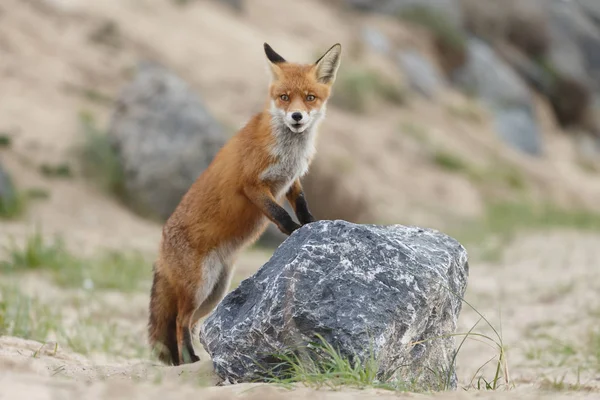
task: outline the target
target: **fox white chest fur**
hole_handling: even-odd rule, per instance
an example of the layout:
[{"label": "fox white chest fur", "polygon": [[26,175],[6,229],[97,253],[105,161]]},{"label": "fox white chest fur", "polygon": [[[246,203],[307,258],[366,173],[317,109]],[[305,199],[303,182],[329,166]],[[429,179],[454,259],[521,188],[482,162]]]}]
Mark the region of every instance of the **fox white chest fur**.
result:
[{"label": "fox white chest fur", "polygon": [[311,127],[304,132],[300,133],[291,132],[287,127],[283,126],[273,127],[273,133],[275,137],[275,142],[271,150],[271,155],[277,159],[277,162],[265,169],[261,175],[261,180],[274,183],[276,193],[273,193],[277,199],[286,193],[294,181],[307,173],[311,159],[315,156],[316,127]]},{"label": "fox white chest fur", "polygon": [[272,104],[270,112],[272,119],[272,131],[275,141],[269,153],[278,161],[264,170],[260,177],[264,181],[274,183],[274,191],[273,195],[278,198],[285,194],[296,179],[300,178],[308,172],[309,164],[316,151],[315,145],[318,126],[325,113],[325,105],[319,110],[313,110],[308,116],[310,120],[309,125],[303,132],[294,132],[286,125],[285,120],[286,116],[285,111],[278,109]]}]

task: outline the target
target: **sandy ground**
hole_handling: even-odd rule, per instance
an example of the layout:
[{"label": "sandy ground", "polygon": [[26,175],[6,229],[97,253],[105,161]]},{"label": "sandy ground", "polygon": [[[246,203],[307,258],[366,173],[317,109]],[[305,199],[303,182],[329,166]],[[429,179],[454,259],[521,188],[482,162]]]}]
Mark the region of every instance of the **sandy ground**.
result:
[{"label": "sandy ground", "polygon": [[[266,77],[261,45],[268,40],[278,51],[295,59],[309,59],[336,40],[355,46],[357,28],[368,22],[394,34],[397,47],[413,46],[428,51],[428,43],[405,27],[377,18],[370,19],[340,14],[316,1],[288,2],[256,0],[244,17],[213,1],[198,1],[185,10],[164,2],[145,0],[4,0],[0,7],[0,129],[14,137],[12,150],[0,152],[1,161],[23,188],[44,188],[51,196],[34,204],[23,219],[0,223],[0,246],[12,239],[22,242],[38,224],[45,235],[61,234],[71,251],[88,255],[105,249],[138,250],[153,257],[160,235],[160,225],[137,216],[80,178],[47,180],[38,173],[39,164],[75,160],[71,150],[81,140],[76,114],[90,109],[103,125],[110,116],[110,102],[92,100],[82,93],[89,89],[113,99],[139,58],[157,58],[188,80],[202,95],[209,109],[227,126],[235,129],[262,106]],[[400,394],[370,390],[319,391],[299,386],[292,391],[263,385],[217,386],[208,355],[198,348],[203,361],[191,366],[168,368],[153,363],[146,357],[98,351],[82,356],[65,343],[41,343],[13,337],[0,337],[0,399],[190,398],[322,399],[411,398],[600,398],[600,348],[589,342],[600,325],[600,250],[597,235],[563,231],[522,235],[506,248],[501,259],[491,263],[472,259],[467,299],[501,331],[507,351],[512,387],[494,392],[472,389],[434,395]],[[508,150],[496,141],[484,112],[476,121],[456,115],[458,110],[473,111],[473,102],[449,90],[433,102],[415,98],[403,109],[376,103],[365,117],[331,109],[322,129],[318,162],[351,166],[342,177],[348,190],[367,193],[380,222],[411,223],[441,227],[446,217],[478,216],[483,210],[482,189],[463,176],[442,171],[428,160],[430,147],[449,149],[484,167],[498,159],[523,171],[534,196],[549,196],[562,204],[598,207],[600,179],[579,167],[573,142],[558,133],[545,104],[540,100],[547,155],[534,161]],[[23,291],[62,311],[67,325],[77,326],[85,317],[99,326],[116,322],[115,341],[144,343],[148,293],[97,292],[92,295],[56,287],[41,275],[0,276],[3,284],[13,278]],[[461,387],[469,387],[478,369],[498,352],[486,345],[468,339],[457,360]],[[269,258],[269,251],[251,249],[240,258],[235,281],[248,277]],[[478,314],[465,305],[461,314],[459,332],[466,332],[478,321]],[[89,38],[113,21],[118,28],[118,35],[98,44]],[[394,65],[374,54],[365,61],[384,73],[398,75]],[[481,371],[488,380],[492,377],[492,364]],[[492,334],[482,322],[475,331]],[[277,16],[290,14],[297,16],[292,21]]]},{"label": "sandy ground", "polygon": [[[508,388],[503,385],[496,392],[474,389],[472,379],[487,360],[499,353],[487,344],[468,339],[458,356],[457,367],[461,389],[454,393],[431,394],[425,397],[455,399],[468,398],[598,398],[600,394],[600,373],[598,358],[588,358],[599,349],[587,346],[588,334],[597,332],[600,306],[600,273],[598,241],[600,236],[565,231],[521,236],[509,247],[500,262],[488,263],[472,260],[466,300],[478,309],[501,334],[507,353],[511,381]],[[196,342],[201,362],[181,367],[165,367],[150,361],[147,357],[131,358],[99,353],[84,355],[75,353],[64,343],[43,343],[12,337],[0,337],[0,394],[8,399],[33,398],[79,398],[100,399],[112,397],[125,398],[156,398],[167,395],[171,398],[185,398],[193,393],[211,398],[285,398],[298,399],[313,397],[326,399],[388,397],[400,395],[382,391],[345,389],[333,391],[299,387],[290,392],[285,389],[256,384],[213,387],[219,380],[214,375],[209,357]],[[124,294],[99,292],[85,304],[75,307],[64,300],[77,296],[77,291],[67,291],[54,288],[51,283],[35,276],[15,278],[24,290],[60,307],[66,312],[71,308],[77,325],[77,318],[98,307],[109,309],[96,321],[99,325],[124,318],[130,323],[122,326],[117,338],[127,337],[141,341],[145,340],[147,293]],[[269,256],[269,251],[251,250],[240,259],[236,280],[252,274]],[[458,332],[467,332],[480,317],[466,303],[460,317]],[[494,335],[486,324],[480,324],[473,332]],[[486,379],[492,379],[494,365],[488,365],[481,372]],[[409,398],[420,398],[426,395],[404,394]],[[572,350],[565,350],[567,343]]]}]

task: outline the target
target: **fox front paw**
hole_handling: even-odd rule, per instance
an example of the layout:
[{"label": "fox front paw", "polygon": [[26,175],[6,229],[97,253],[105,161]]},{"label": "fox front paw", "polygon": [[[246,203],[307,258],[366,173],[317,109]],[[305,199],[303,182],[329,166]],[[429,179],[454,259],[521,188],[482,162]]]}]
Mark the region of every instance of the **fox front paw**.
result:
[{"label": "fox front paw", "polygon": [[300,228],[302,226],[293,221],[291,221],[283,227],[280,227],[281,232],[289,236],[290,235],[296,230]]},{"label": "fox front paw", "polygon": [[309,223],[316,222],[316,219],[310,213],[308,216],[303,219],[303,221],[301,221],[302,225],[311,224]]}]

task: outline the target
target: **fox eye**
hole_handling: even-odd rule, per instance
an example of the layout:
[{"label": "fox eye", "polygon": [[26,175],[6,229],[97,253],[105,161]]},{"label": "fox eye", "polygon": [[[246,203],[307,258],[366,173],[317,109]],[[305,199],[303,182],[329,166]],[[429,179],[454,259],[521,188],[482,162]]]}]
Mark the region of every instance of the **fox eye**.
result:
[{"label": "fox eye", "polygon": [[314,101],[316,97],[313,95],[307,95],[306,98],[306,100],[310,102]]},{"label": "fox eye", "polygon": [[289,100],[289,96],[285,94],[282,94],[280,97],[280,99],[284,101],[288,101]]}]

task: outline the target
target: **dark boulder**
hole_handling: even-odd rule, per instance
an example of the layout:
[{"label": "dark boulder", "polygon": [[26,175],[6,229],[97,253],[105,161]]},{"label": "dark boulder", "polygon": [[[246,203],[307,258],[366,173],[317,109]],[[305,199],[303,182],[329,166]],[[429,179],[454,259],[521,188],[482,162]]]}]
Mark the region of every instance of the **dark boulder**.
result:
[{"label": "dark boulder", "polygon": [[507,144],[527,154],[538,155],[542,154],[542,141],[535,113],[534,99],[526,83],[508,63],[498,56],[496,52],[482,40],[471,38],[468,44],[469,62],[455,76],[455,82],[465,90],[478,96],[491,111],[494,118],[494,123],[498,136]]},{"label": "dark boulder", "polygon": [[[212,358],[216,372],[222,379],[234,383],[247,382],[262,378],[275,362],[272,355],[300,348],[321,336],[345,357],[357,357],[365,363],[371,355],[379,360],[379,378],[391,377],[427,389],[456,388],[456,378],[453,362],[456,342],[449,335],[455,332],[468,277],[467,252],[457,241],[439,232],[416,227],[363,225],[337,220],[321,221],[306,225],[292,234],[275,252],[272,258],[253,276],[243,281],[238,288],[226,296],[201,327],[201,342]],[[444,383],[440,382],[440,373],[450,379]],[[429,339],[419,344],[412,343]]]}]

